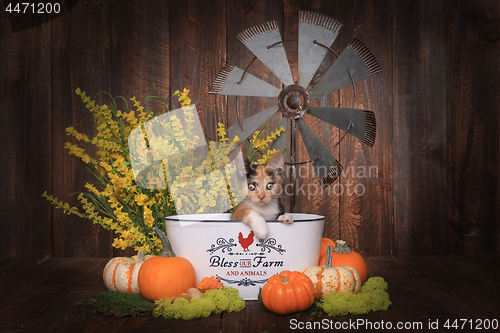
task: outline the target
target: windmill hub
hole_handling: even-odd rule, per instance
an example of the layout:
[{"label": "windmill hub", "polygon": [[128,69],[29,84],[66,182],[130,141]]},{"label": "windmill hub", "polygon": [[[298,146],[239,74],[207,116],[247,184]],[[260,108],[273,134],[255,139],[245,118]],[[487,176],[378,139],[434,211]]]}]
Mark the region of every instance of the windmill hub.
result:
[{"label": "windmill hub", "polygon": [[295,85],[290,85],[284,88],[279,95],[278,100],[278,105],[280,110],[285,117],[293,119],[298,119],[302,117],[307,111],[309,107],[310,100],[308,92],[302,87],[298,85],[294,84]]},{"label": "windmill hub", "polygon": [[287,103],[288,107],[292,109],[297,109],[300,107],[301,109],[301,103],[302,103],[300,95],[293,94],[288,96]]}]

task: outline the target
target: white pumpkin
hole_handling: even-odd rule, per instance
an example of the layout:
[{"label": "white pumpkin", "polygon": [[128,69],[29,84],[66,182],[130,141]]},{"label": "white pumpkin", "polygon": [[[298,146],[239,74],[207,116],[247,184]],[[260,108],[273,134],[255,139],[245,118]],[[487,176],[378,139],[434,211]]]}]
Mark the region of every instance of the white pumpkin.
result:
[{"label": "white pumpkin", "polygon": [[361,280],[360,275],[356,269],[350,266],[334,267],[331,266],[331,257],[332,253],[331,246],[327,246],[327,260],[325,266],[317,266],[307,267],[299,271],[309,277],[315,286],[315,291],[316,299],[319,300],[325,295],[332,292],[341,292],[345,293],[352,292],[356,295],[359,291],[361,286]]},{"label": "white pumpkin", "polygon": [[110,260],[105,266],[103,274],[104,283],[109,290],[114,291],[130,293],[139,293],[139,287],[137,282],[137,278],[140,268],[145,261],[154,255],[147,255],[145,256],[143,251],[139,251],[137,255],[130,257],[116,257]]}]

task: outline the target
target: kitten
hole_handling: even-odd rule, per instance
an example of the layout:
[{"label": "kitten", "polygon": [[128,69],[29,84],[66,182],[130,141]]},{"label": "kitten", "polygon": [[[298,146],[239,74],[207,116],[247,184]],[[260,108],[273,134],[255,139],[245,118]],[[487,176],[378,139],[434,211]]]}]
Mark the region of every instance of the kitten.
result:
[{"label": "kitten", "polygon": [[277,151],[269,160],[267,164],[263,165],[246,163],[245,168],[246,168],[248,192],[246,198],[240,203],[236,207],[232,215],[232,219],[241,221],[251,227],[255,235],[259,239],[266,239],[268,235],[268,229],[266,220],[278,220],[284,223],[293,223],[293,216],[285,214],[283,207],[279,200],[279,196],[282,190],[284,163],[283,155],[281,151]]}]

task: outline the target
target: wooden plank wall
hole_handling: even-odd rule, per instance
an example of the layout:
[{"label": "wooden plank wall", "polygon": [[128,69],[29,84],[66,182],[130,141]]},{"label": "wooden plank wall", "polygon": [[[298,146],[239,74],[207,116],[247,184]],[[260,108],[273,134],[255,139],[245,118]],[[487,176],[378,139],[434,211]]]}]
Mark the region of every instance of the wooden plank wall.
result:
[{"label": "wooden plank wall", "polygon": [[[49,205],[40,195],[45,191],[75,204],[75,199],[66,195],[79,189],[90,177],[75,160],[68,157],[63,146],[66,141],[65,128],[71,126],[90,135],[95,134],[94,121],[73,91],[79,86],[91,96],[103,90],[119,95],[143,99],[153,93],[152,83],[165,97],[182,88],[190,89],[208,139],[216,139],[216,123],[235,124],[237,109],[243,119],[272,105],[274,100],[217,96],[207,94],[212,81],[225,62],[244,68],[253,56],[236,38],[236,34],[251,26],[276,19],[285,40],[296,38],[298,10],[313,10],[333,17],[345,24],[332,48],[341,52],[355,36],[370,48],[383,68],[381,73],[356,85],[356,107],[375,111],[377,119],[377,140],[373,150],[348,136],[333,153],[344,166],[345,173],[334,187],[320,195],[311,195],[308,189],[317,190],[317,181],[309,164],[302,171],[303,177],[292,178],[296,195],[286,199],[291,211],[326,215],[325,237],[344,239],[365,256],[500,253],[500,133],[500,3],[495,0],[469,1],[442,0],[438,1],[382,0],[337,1],[333,0],[241,0],[99,1],[78,1],[69,12],[42,25],[13,33],[8,16],[3,7],[0,16],[0,142],[2,154],[0,173],[4,187],[0,194],[1,210],[0,257],[43,255],[75,257],[109,257],[123,252],[111,249],[112,235],[98,226],[63,213]],[[328,147],[334,145],[344,132],[306,116],[305,120]],[[316,105],[353,107],[354,90],[347,88],[315,101]],[[279,87],[281,83],[257,60],[249,72]],[[296,143],[290,151],[297,162],[309,159],[299,134],[295,133]],[[297,56],[293,43],[284,43],[295,77]],[[324,72],[335,59],[334,55],[326,57],[319,71]]]}]

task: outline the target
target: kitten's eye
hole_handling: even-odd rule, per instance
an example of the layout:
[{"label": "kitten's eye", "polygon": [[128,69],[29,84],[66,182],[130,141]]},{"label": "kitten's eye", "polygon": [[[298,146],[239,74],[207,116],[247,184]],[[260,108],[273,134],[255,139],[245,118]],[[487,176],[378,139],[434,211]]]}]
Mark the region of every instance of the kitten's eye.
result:
[{"label": "kitten's eye", "polygon": [[254,191],[256,189],[256,185],[252,183],[250,184],[248,184],[248,188],[250,191]]},{"label": "kitten's eye", "polygon": [[274,187],[274,183],[269,183],[266,185],[266,189],[268,190],[272,190]]}]

